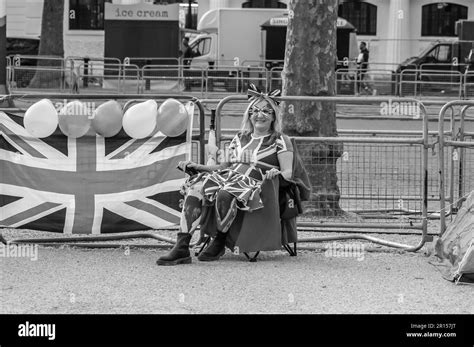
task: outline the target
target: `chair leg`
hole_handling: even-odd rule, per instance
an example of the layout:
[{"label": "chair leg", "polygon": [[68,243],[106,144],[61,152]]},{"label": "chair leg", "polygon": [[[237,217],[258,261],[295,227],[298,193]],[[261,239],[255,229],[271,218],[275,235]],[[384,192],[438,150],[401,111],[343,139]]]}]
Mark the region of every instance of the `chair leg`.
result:
[{"label": "chair leg", "polygon": [[290,256],[295,256],[297,255],[296,250],[296,243],[294,243],[294,249],[291,248],[288,244],[284,245],[283,246],[287,252],[288,252]]},{"label": "chair leg", "polygon": [[259,256],[260,251],[257,251],[254,256],[251,257],[247,254],[249,253],[244,252],[244,254],[250,262],[256,262],[257,260],[258,254]]},{"label": "chair leg", "polygon": [[203,244],[200,249],[196,252],[195,251],[195,256],[199,256],[207,245],[208,245],[211,239],[210,235],[209,237],[208,235],[206,239],[205,237],[205,240]]},{"label": "chair leg", "polygon": [[294,245],[294,250],[293,248],[294,256],[297,256],[297,243],[296,242],[292,245]]}]

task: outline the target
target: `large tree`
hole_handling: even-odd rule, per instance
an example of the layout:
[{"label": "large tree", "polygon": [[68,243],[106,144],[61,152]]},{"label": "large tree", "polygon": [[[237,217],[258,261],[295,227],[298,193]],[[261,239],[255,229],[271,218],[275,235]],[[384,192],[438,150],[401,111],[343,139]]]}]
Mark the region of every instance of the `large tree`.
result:
[{"label": "large tree", "polygon": [[[39,49],[39,55],[46,56],[64,57],[63,27],[64,7],[64,0],[44,0],[41,27],[41,37]],[[50,69],[58,69],[56,70],[44,71],[38,70],[30,83],[30,87],[36,88],[41,87],[58,87],[63,79],[63,74],[60,68],[62,63],[58,60],[49,59],[51,60],[38,60],[38,66]]]},{"label": "large tree", "polygon": [[[7,94],[6,81],[6,0],[0,0],[0,96],[3,94]],[[0,104],[1,106],[1,101]]]},{"label": "large tree", "polygon": [[[337,60],[336,49],[337,0],[290,0],[285,59],[283,74],[283,95],[294,96],[334,96],[336,91],[336,82],[335,65]],[[298,146],[299,151],[303,158],[311,180],[313,190],[311,200],[306,209],[309,214],[336,216],[342,212],[339,205],[340,192],[337,183],[336,162],[342,153],[342,146],[336,144],[315,142],[310,143],[304,142]],[[324,102],[292,101],[283,103],[283,131],[289,135],[312,137],[332,137],[337,136],[335,104],[331,102]]]}]

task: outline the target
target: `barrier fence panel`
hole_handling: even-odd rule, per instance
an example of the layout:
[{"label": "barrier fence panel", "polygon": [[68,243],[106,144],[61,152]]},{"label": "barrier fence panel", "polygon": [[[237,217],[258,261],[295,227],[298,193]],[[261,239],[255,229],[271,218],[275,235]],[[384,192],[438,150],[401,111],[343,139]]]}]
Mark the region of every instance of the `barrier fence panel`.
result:
[{"label": "barrier fence panel", "polygon": [[372,89],[376,90],[376,95],[396,95],[397,87],[397,74],[391,70],[381,69],[369,69],[367,73],[368,80],[368,84]]},{"label": "barrier fence panel", "polygon": [[399,90],[400,96],[453,96],[461,98],[463,91],[463,74],[458,71],[428,70],[423,69],[406,69],[401,72]]},{"label": "barrier fence panel", "polygon": [[354,69],[345,68],[341,68],[336,71],[336,91],[338,95],[355,95],[357,90],[357,75]]},{"label": "barrier fence panel", "polygon": [[[465,131],[465,126],[466,114],[469,109],[474,107],[474,101],[462,100],[450,101],[442,107],[439,113],[439,125],[438,129],[439,135],[439,145],[440,149],[438,154],[439,180],[440,208],[440,236],[446,231],[447,224],[453,220],[453,215],[461,205],[466,198],[474,189],[474,148],[474,132],[469,132]],[[459,114],[460,118],[460,123],[459,132],[448,137],[443,133],[444,129],[443,125],[447,111],[457,106],[463,106]],[[447,168],[447,161],[449,161],[452,169]],[[448,158],[444,157],[448,154]],[[450,218],[446,217],[450,214]]]},{"label": "barrier fence panel", "polygon": [[252,83],[257,86],[260,90],[264,91],[268,91],[268,86],[267,69],[263,67],[240,66],[240,73],[241,77],[239,87],[239,91],[245,93],[247,90],[250,83]]},{"label": "barrier fence panel", "polygon": [[179,59],[178,58],[168,57],[125,57],[123,60],[123,64],[126,65],[137,65],[141,68],[146,65],[166,65],[164,66],[173,65],[180,65]]},{"label": "barrier fence panel", "polygon": [[462,92],[463,74],[458,71],[428,70],[429,64],[426,66],[422,65],[420,68],[419,81],[420,89],[420,96],[441,96],[439,95],[457,97],[461,98]]},{"label": "barrier fence panel", "polygon": [[[377,69],[370,69],[363,73],[357,71],[357,69],[345,68],[341,68],[336,71],[336,77],[337,95],[358,95],[356,94],[365,95],[363,94],[372,95],[373,90],[376,90],[376,95],[396,95],[397,91],[397,74],[391,70]],[[368,87],[368,92],[363,88]]]},{"label": "barrier fence panel", "polygon": [[[339,205],[343,211],[334,215],[324,213],[310,222],[299,222],[299,226],[311,227],[318,231],[335,232],[348,229],[356,233],[349,235],[305,239],[305,241],[317,242],[341,239],[364,239],[385,245],[412,251],[420,249],[429,238],[427,234],[428,202],[428,150],[433,145],[429,143],[428,122],[425,106],[416,99],[396,98],[391,101],[415,103],[421,110],[420,116],[422,127],[417,134],[409,137],[367,136],[313,137],[295,137],[299,152],[304,159],[306,169],[311,172],[322,172],[331,167],[335,169],[340,195]],[[416,245],[405,245],[361,235],[366,229],[375,230],[420,230],[421,241]],[[389,98],[373,97],[369,98],[325,97],[293,97],[287,96],[279,99],[288,102],[320,101],[329,102],[351,102],[361,104],[369,102],[386,102]],[[320,186],[314,186],[311,200],[305,206],[321,211],[321,207],[327,203],[327,199],[319,200],[324,194],[326,183],[323,179]],[[216,112],[216,126],[220,127],[220,118],[225,105],[232,102],[245,100],[243,96],[230,96],[225,98],[218,104]],[[221,148],[225,148],[231,137],[223,137],[218,130],[218,142],[222,141]]]},{"label": "barrier fence panel", "polygon": [[[10,56],[11,61],[10,88],[15,89],[31,88],[38,89],[62,89],[63,85],[63,78],[64,62],[61,57],[51,56],[19,55]],[[50,75],[46,74],[49,70]],[[33,77],[35,79],[32,84]]]},{"label": "barrier fence panel", "polygon": [[12,79],[12,68],[11,59],[8,55],[6,58],[6,77],[7,85],[10,86],[10,83]]},{"label": "barrier fence panel", "polygon": [[130,64],[128,65],[122,65],[121,83],[120,90],[123,93],[135,93],[140,94],[141,77],[140,68],[138,65]]},{"label": "barrier fence panel", "polygon": [[[142,93],[154,93],[158,92],[163,93],[169,92],[174,93],[182,91],[184,89],[183,74],[183,65],[144,65],[141,71],[142,79],[142,85],[141,89]],[[202,72],[197,76],[203,76]],[[189,78],[188,74],[186,77]]]},{"label": "barrier fence panel", "polygon": [[282,68],[284,64],[284,60],[245,60],[241,62],[241,66],[261,67],[265,67],[268,71],[269,70],[273,68],[278,67]]},{"label": "barrier fence panel", "polygon": [[474,71],[467,71],[464,75],[464,89],[463,96],[468,99],[470,98],[474,98]]},{"label": "barrier fence panel", "polygon": [[269,90],[273,90],[278,89],[282,90],[282,74],[283,68],[281,67],[272,67],[269,73],[269,81],[268,86],[269,84]]},{"label": "barrier fence panel", "polygon": [[76,70],[78,85],[79,83],[79,89],[89,91],[87,92],[114,93],[119,93],[122,76],[122,64],[118,64],[110,63],[104,64],[101,62],[89,62],[87,67],[84,67],[84,63],[80,64],[78,70]]},{"label": "barrier fence panel", "polygon": [[23,66],[18,67],[12,66],[11,69],[10,81],[9,86],[11,90],[19,90],[28,88],[29,90],[33,89],[46,90],[55,90],[62,91],[68,84],[66,70],[59,67]]},{"label": "barrier fence panel", "polygon": [[205,78],[206,74],[204,68],[184,66],[181,67],[182,75],[183,80],[180,87],[180,90],[187,91],[198,91],[202,94],[204,92]]},{"label": "barrier fence panel", "polygon": [[220,66],[216,68],[212,68],[208,67],[206,70],[206,93],[211,92],[226,92],[239,93],[239,68],[235,66]]},{"label": "barrier fence panel", "polygon": [[[71,91],[76,81],[82,89],[93,88],[104,88],[101,83],[104,68],[112,75],[118,75],[112,66],[139,66],[139,92],[153,91],[151,81],[158,88],[158,92],[192,91],[199,92],[240,93],[244,93],[249,83],[254,83],[264,90],[281,89],[282,85],[281,73],[282,69],[282,61],[244,61],[240,66],[238,59],[221,62],[221,66],[207,65],[180,65],[181,59],[169,57],[158,58],[154,57],[127,57],[122,61],[116,58],[69,56],[64,59],[60,57],[15,55],[6,58],[10,63],[7,67],[10,86],[14,89],[30,88],[30,82],[36,72],[35,66],[41,67],[39,75],[45,75],[42,80],[47,79],[44,68],[64,70],[61,83],[57,82],[62,77],[57,77],[58,71],[54,72],[50,79],[51,83],[44,82],[31,88],[41,88]],[[376,95],[396,95],[410,97],[445,96],[463,98],[468,98],[474,95],[474,72],[467,70],[465,64],[424,64],[420,66],[403,66],[404,70],[400,72],[395,64],[371,62],[366,73],[361,73],[354,61],[342,61],[337,66],[345,66],[336,70],[337,95],[372,95],[372,89],[376,89]],[[136,85],[134,80],[132,88],[127,85],[126,93],[134,90]],[[114,84],[105,87],[113,92],[118,87]],[[176,82],[178,77],[182,78],[177,87]],[[171,82],[166,82],[164,77],[170,77]],[[122,70],[137,70],[133,67]],[[131,83],[132,78],[127,78],[127,83]],[[365,91],[364,86],[370,87]],[[149,77],[143,77],[143,73]]]},{"label": "barrier fence panel", "polygon": [[402,97],[407,96],[411,96],[415,97],[419,94],[418,85],[418,69],[404,69],[400,74],[399,85],[398,83],[399,91],[399,96]]}]

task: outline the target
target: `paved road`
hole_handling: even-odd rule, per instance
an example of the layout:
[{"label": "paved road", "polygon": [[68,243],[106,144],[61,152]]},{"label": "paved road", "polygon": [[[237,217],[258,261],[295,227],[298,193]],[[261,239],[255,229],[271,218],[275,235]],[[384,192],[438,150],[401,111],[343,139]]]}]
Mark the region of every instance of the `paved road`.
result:
[{"label": "paved road", "polygon": [[164,250],[131,249],[129,255],[122,249],[93,250],[49,248],[39,248],[38,261],[22,258],[0,258],[0,313],[359,313],[473,313],[472,287],[455,285],[444,280],[423,254],[366,253],[361,261],[354,258],[327,257],[324,252],[302,251],[296,259],[282,252],[265,252],[257,263],[249,263],[242,255],[226,254],[219,262],[201,263],[194,259],[192,264],[173,267],[157,267],[154,261]]}]

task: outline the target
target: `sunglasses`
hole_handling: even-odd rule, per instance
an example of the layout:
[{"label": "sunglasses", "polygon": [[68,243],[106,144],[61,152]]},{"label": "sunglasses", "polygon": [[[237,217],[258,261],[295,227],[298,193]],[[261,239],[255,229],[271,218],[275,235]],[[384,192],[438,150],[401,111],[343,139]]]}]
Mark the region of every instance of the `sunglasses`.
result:
[{"label": "sunglasses", "polygon": [[251,111],[250,109],[251,116],[255,118],[258,115],[260,115],[268,119],[272,119],[274,114],[274,110],[272,109],[265,108],[261,109],[257,107],[252,107]]}]

